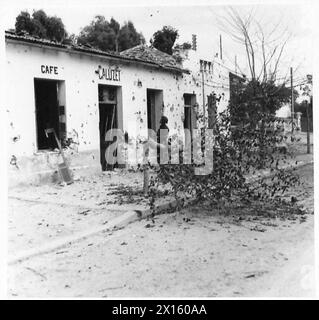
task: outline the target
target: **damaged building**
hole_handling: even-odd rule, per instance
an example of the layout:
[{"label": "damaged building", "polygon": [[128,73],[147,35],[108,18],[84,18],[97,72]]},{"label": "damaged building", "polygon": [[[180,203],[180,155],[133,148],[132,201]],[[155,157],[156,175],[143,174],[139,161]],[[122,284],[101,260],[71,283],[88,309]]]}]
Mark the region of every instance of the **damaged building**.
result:
[{"label": "damaged building", "polygon": [[178,61],[173,57],[148,46],[140,45],[120,53],[106,52],[87,47],[70,45],[32,37],[26,34],[19,35],[6,31],[6,109],[8,121],[8,158],[10,185],[22,182],[52,181],[57,173],[57,165],[61,160],[54,135],[46,133],[46,129],[53,128],[64,149],[71,170],[84,170],[88,172],[97,172],[103,169],[105,146],[105,132],[111,128],[119,128],[125,133],[128,144],[148,136],[148,129],[158,130],[161,115],[167,116],[170,135],[184,136],[184,128],[192,129],[209,125],[205,122],[200,124],[198,115],[203,112],[207,120],[211,111],[206,104],[210,95],[214,95],[217,99],[217,111],[225,110],[229,100],[229,70],[223,66],[222,60],[215,58],[205,60],[200,58],[195,50],[190,49],[179,53],[182,58]]}]

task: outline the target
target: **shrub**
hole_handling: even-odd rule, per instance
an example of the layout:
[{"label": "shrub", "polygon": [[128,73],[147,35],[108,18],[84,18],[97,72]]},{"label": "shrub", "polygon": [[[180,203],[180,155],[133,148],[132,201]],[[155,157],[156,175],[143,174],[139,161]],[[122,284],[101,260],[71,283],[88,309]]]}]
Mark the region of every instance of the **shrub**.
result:
[{"label": "shrub", "polygon": [[[150,184],[150,204],[153,209],[158,188],[164,185],[169,185],[180,206],[184,203],[182,199],[189,198],[197,200],[207,200],[212,202],[223,201],[238,201],[265,200],[276,197],[287,190],[292,186],[299,183],[299,179],[294,171],[283,167],[294,155],[279,147],[280,143],[288,139],[283,130],[280,120],[268,113],[259,114],[261,120],[236,127],[232,126],[229,115],[229,109],[218,116],[214,130],[214,139],[205,140],[202,134],[202,152],[207,148],[213,148],[213,168],[210,174],[204,175],[195,175],[196,164],[171,164],[161,165],[155,169],[156,173]],[[261,178],[253,183],[248,179],[258,173],[260,169],[267,169],[271,174],[271,178]]]}]

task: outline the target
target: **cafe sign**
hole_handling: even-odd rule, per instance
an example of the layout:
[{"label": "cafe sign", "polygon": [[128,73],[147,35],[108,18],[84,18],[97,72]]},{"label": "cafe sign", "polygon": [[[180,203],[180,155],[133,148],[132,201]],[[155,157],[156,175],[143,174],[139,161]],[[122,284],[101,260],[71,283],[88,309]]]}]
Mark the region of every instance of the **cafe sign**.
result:
[{"label": "cafe sign", "polygon": [[58,75],[58,68],[57,66],[47,65],[41,65],[41,73],[44,74],[51,74]]},{"label": "cafe sign", "polygon": [[102,79],[114,81],[120,81],[120,70],[117,68],[113,68],[109,67],[107,68],[103,68],[100,64],[95,72],[99,77],[99,79]]}]

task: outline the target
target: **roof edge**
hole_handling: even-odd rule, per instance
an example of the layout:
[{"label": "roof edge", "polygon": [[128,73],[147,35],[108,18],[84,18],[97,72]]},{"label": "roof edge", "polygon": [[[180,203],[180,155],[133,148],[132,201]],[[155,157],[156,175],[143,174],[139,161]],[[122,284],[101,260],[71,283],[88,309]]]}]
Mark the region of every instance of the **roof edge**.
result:
[{"label": "roof edge", "polygon": [[92,48],[88,48],[83,46],[79,46],[69,45],[48,40],[40,38],[36,38],[32,36],[18,35],[15,32],[5,31],[5,40],[10,40],[15,42],[24,43],[31,45],[39,45],[53,48],[60,49],[70,52],[81,54],[81,53],[93,55],[100,56],[127,62],[133,62],[168,71],[180,73],[190,73],[190,71],[186,69],[171,67],[166,66],[166,67],[160,65],[156,63],[141,59],[128,57],[115,53],[111,53],[104,51]]}]

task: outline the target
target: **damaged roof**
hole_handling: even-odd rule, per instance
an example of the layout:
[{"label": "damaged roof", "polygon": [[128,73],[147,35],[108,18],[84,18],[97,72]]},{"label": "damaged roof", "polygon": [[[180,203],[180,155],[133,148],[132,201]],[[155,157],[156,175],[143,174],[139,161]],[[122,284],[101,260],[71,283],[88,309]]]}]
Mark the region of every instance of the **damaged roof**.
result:
[{"label": "damaged roof", "polygon": [[129,49],[125,50],[121,52],[120,53],[121,56],[132,58],[137,58],[146,61],[150,62],[155,63],[164,68],[175,68],[180,69],[180,68],[177,64],[176,60],[172,56],[161,51],[155,48],[142,44]]},{"label": "damaged roof", "polygon": [[53,47],[64,50],[80,53],[85,53],[89,54],[102,56],[125,61],[145,64],[153,67],[170,71],[182,73],[188,73],[189,71],[181,68],[177,65],[174,58],[154,48],[150,48],[146,46],[149,49],[145,50],[139,49],[140,46],[134,47],[119,53],[108,51],[104,51],[87,46],[83,46],[75,45],[67,43],[61,43],[29,35],[30,34],[24,33],[18,34],[14,32],[10,31],[5,31],[5,36],[6,40],[12,40],[24,43],[35,44],[43,46]]}]

